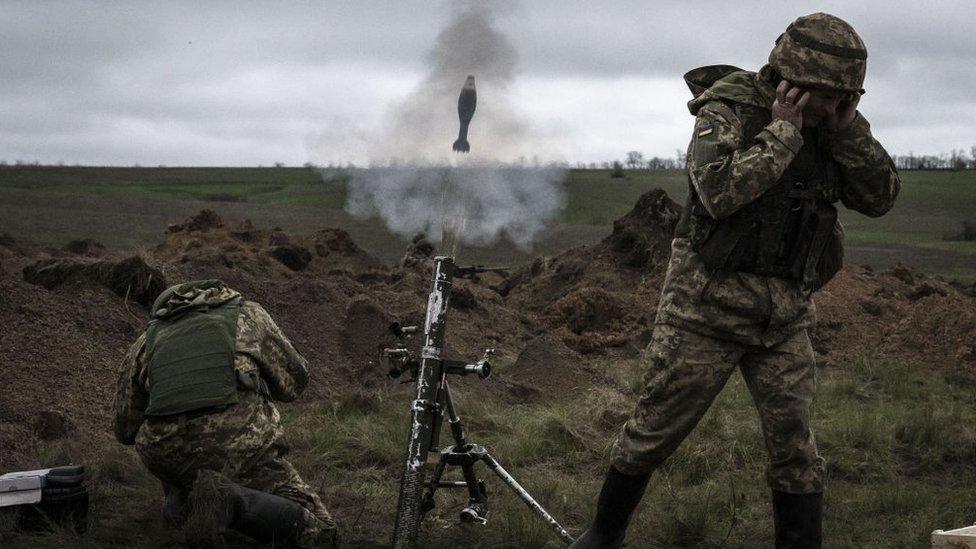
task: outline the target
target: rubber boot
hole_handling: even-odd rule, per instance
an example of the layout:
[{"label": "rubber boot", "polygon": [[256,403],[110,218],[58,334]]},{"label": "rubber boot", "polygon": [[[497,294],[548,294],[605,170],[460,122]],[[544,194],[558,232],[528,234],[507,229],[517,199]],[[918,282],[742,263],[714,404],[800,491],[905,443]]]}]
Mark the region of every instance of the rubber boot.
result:
[{"label": "rubber boot", "polygon": [[195,547],[223,547],[222,534],[228,530],[236,531],[260,543],[274,543],[274,547],[292,547],[306,527],[305,509],[297,503],[282,497],[238,485],[222,475],[209,471],[202,471],[198,474],[189,498],[190,511],[184,529],[188,544]]},{"label": "rubber boot", "polygon": [[593,522],[587,529],[569,548],[574,549],[605,549],[618,548],[622,546],[631,515],[641,500],[651,475],[650,473],[638,475],[625,475],[611,466],[606,477],[598,499],[596,516]]},{"label": "rubber boot", "polygon": [[775,549],[820,549],[822,544],[822,494],[792,494],[773,490],[773,513],[775,533]]}]

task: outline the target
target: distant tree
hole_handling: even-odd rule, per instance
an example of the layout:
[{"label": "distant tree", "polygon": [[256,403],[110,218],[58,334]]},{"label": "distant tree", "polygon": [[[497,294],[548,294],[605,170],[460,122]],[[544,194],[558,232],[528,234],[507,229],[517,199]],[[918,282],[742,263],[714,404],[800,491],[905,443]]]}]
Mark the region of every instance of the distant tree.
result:
[{"label": "distant tree", "polygon": [[686,164],[685,156],[685,152],[680,149],[676,149],[675,154],[675,158],[676,168],[681,170],[685,169],[685,162]]},{"label": "distant tree", "polygon": [[638,151],[634,150],[626,153],[626,163],[629,169],[635,169],[643,167],[644,163],[643,154]]},{"label": "distant tree", "polygon": [[616,160],[612,162],[612,170],[610,176],[613,178],[624,178],[625,176],[622,163]]},{"label": "distant tree", "polygon": [[965,155],[965,151],[953,149],[950,156],[949,167],[954,170],[962,170],[966,168],[967,164],[967,160]]},{"label": "distant tree", "polygon": [[976,145],[973,145],[970,149],[969,168],[972,169],[976,169]]},{"label": "distant tree", "polygon": [[282,162],[275,162],[274,165],[275,168],[280,168],[284,167],[284,163]]}]

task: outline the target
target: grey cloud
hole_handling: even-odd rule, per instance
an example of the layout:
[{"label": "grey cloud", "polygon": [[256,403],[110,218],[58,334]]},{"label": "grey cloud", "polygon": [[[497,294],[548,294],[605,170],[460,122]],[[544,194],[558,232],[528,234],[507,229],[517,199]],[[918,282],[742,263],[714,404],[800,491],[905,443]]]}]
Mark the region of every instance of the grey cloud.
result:
[{"label": "grey cloud", "polygon": [[[359,131],[356,126],[382,124],[389,105],[404,100],[428,69],[424,58],[457,2],[332,1],[311,3],[269,2],[0,2],[0,159],[154,164],[303,162],[316,135]],[[754,69],[763,63],[775,38],[796,15],[827,10],[853,22],[870,50],[865,108],[878,129],[916,136],[915,150],[970,146],[968,142],[955,143],[933,123],[976,124],[976,78],[971,3],[964,0],[937,3],[843,2],[647,2],[632,0],[599,3],[535,0],[518,4],[507,2],[499,23],[517,53],[513,85],[550,78],[592,82],[624,82],[629,78],[656,78],[678,83],[683,72],[703,64],[726,63]],[[626,142],[627,132],[615,127],[576,127],[572,110],[541,126],[544,134],[558,121],[564,138],[597,132],[604,143],[620,143],[621,152],[642,145]],[[634,121],[675,135],[674,148],[683,147],[688,128],[671,128],[651,119]],[[577,105],[614,104],[609,99],[580,97]],[[951,139],[976,139],[956,130]],[[525,101],[546,102],[547,97],[523,97]],[[653,92],[642,100],[661,101]]]}]

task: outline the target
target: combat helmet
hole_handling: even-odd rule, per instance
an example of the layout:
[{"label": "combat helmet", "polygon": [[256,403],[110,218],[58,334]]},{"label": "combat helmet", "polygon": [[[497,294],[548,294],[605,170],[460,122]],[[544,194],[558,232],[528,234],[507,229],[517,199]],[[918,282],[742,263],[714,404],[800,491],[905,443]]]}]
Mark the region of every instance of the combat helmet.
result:
[{"label": "combat helmet", "polygon": [[805,87],[830,88],[853,92],[864,93],[862,88],[866,69],[867,52],[863,41],[849,24],[835,16],[823,13],[816,13],[796,19],[779,37],[769,57],[769,64],[786,80]]}]

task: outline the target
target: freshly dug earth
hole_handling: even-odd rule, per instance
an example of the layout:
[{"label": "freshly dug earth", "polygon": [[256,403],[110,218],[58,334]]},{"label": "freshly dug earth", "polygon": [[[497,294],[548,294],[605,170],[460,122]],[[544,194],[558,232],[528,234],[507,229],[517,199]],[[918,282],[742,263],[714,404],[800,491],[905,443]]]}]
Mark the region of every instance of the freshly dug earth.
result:
[{"label": "freshly dug earth", "polygon": [[[290,235],[276,229],[254,227],[249,221],[225,222],[215,211],[208,210],[166,230],[163,243],[139,256],[127,256],[92,242],[72,242],[64,249],[42,248],[8,235],[0,235],[0,377],[0,471],[32,468],[65,455],[74,460],[136,462],[130,450],[120,450],[110,431],[117,368],[129,345],[145,327],[148,303],[168,284],[203,278],[219,278],[265,307],[308,360],[312,382],[297,407],[360,394],[388,381],[376,362],[379,349],[394,342],[386,329],[392,321],[422,326],[430,282],[430,264],[389,268],[360,248],[341,229],[327,228],[310,235]],[[448,330],[447,356],[477,360],[485,348],[496,348],[497,377],[479,385],[516,402],[560,399],[584,389],[609,383],[592,362],[638,355],[649,340],[673,231],[681,209],[659,189],[641,196],[634,209],[615,223],[613,233],[597,245],[577,247],[553,257],[541,257],[513,272],[506,279],[456,280]],[[848,267],[816,297],[820,322],[812,335],[821,362],[840,367],[866,354],[976,371],[976,299],[943,280],[901,268],[878,272],[866,267]],[[108,467],[105,482],[124,487],[126,473]],[[53,442],[63,449],[52,453]]]}]

